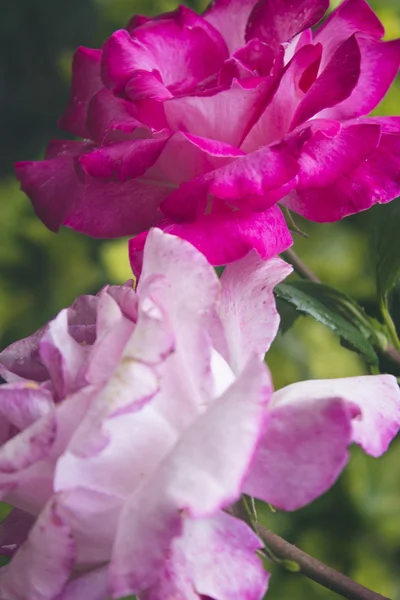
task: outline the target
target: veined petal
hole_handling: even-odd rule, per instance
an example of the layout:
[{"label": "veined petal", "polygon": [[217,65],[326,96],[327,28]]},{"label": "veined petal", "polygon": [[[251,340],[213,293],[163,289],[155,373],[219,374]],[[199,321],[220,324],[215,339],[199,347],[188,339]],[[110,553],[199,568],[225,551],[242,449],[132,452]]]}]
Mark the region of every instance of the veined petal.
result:
[{"label": "veined petal", "polygon": [[79,576],[68,583],[61,595],[57,597],[57,600],[106,600],[108,587],[108,567],[102,567]]},{"label": "veined petal", "polygon": [[246,40],[257,38],[267,43],[273,47],[277,47],[284,42],[289,42],[295,35],[317,23],[322,19],[329,6],[329,0],[259,0],[255,5],[250,15],[246,30]]},{"label": "veined petal", "polygon": [[115,541],[111,569],[112,592],[116,595],[137,593],[149,587],[157,581],[174,538],[182,534],[183,521],[187,518],[200,518],[214,515],[219,509],[235,501],[240,494],[241,484],[262,428],[266,404],[269,399],[271,383],[265,365],[254,359],[222,397],[214,402],[211,407],[186,430],[173,450],[154,473],[128,501],[122,513]]},{"label": "veined petal", "polygon": [[381,128],[382,133],[378,147],[366,157],[364,161],[349,172],[345,173],[334,182],[324,187],[310,187],[290,192],[281,202],[289,208],[311,220],[319,222],[332,222],[367,209],[376,203],[384,203],[392,200],[400,195],[400,129],[398,120],[394,118],[375,118],[373,119],[357,120],[357,123],[378,124]]},{"label": "veined petal", "polygon": [[31,530],[27,540],[19,549],[10,563],[0,570],[0,597],[5,600],[26,600],[29,590],[29,600],[54,600],[62,590],[71,572],[75,556],[75,546],[70,532],[57,508],[56,500],[51,500],[45,508]]},{"label": "veined petal", "polygon": [[108,86],[121,90],[136,70],[159,71],[162,81],[167,86],[182,81],[186,78],[192,78],[198,83],[213,74],[228,56],[227,48],[221,36],[208,22],[188,8],[182,6],[172,12],[149,21],[134,29],[132,36],[124,30],[117,31],[109,38],[103,47],[102,72],[103,79]]},{"label": "veined petal", "polygon": [[256,355],[263,359],[278,331],[280,318],[276,308],[273,292],[273,288],[291,273],[293,267],[276,257],[266,260],[253,251],[242,259],[228,265],[221,276],[222,292],[221,299],[217,309],[218,315],[221,321],[225,339],[217,341],[216,350],[222,354],[235,373],[239,373],[252,355]]},{"label": "veined petal", "polygon": [[87,116],[87,125],[90,138],[99,144],[115,141],[120,141],[151,137],[153,131],[165,129],[167,125],[161,104],[151,100],[144,105],[140,103],[134,104],[122,98],[117,97],[109,90],[104,88],[94,95],[89,104]]},{"label": "veined petal", "polygon": [[298,50],[284,71],[278,87],[272,99],[248,134],[242,145],[242,149],[248,152],[252,152],[261,146],[271,143],[288,133],[295,113],[299,104],[305,96],[317,76],[321,57],[322,47],[318,44],[314,46],[309,43]]},{"label": "veined petal", "polygon": [[397,74],[400,66],[400,40],[396,40],[385,42],[369,37],[357,34],[356,38],[361,54],[361,66],[360,74],[357,84],[349,96],[339,104],[323,110],[318,116],[341,120],[348,119],[365,115],[372,111],[385,95]]},{"label": "veined petal", "polygon": [[196,521],[185,519],[182,536],[173,540],[170,557],[166,560],[158,580],[148,591],[141,595],[142,600],[163,600],[167,598],[180,597],[186,600],[199,600],[204,597],[219,600],[243,600],[261,600],[265,593],[269,575],[264,569],[259,558],[254,554],[261,546],[260,541],[246,524],[223,512],[219,512],[215,517]]},{"label": "veined petal", "polygon": [[71,336],[68,330],[68,310],[64,309],[50,322],[39,343],[39,352],[41,361],[46,367],[55,389],[58,400],[62,399],[68,394],[74,391],[79,386],[78,374],[88,355],[88,347],[80,344]]},{"label": "veined petal", "polygon": [[[244,257],[250,250],[255,249],[264,260],[270,258],[282,252],[292,245],[293,241],[279,206],[274,206],[263,212],[238,211],[208,214],[198,218],[195,222],[177,223],[166,222],[161,225],[163,230],[189,241],[204,254],[209,262],[214,265],[224,265]],[[130,240],[129,250],[131,265],[135,274],[139,275],[141,268],[143,247],[146,237],[146,233]]]},{"label": "veined petal", "polygon": [[223,37],[231,53],[238,48],[242,47],[245,43],[245,30],[248,19],[253,8],[258,0],[213,0],[202,16],[217,29]]},{"label": "veined petal", "polygon": [[313,398],[314,400],[334,397],[341,398],[355,414],[351,420],[352,432],[352,441],[360,445],[365,452],[375,457],[381,456],[388,448],[389,444],[396,435],[400,428],[400,391],[395,378],[390,375],[354,377],[338,379],[300,382],[275,393],[273,405],[278,407],[289,402],[300,402],[300,398]]},{"label": "veined petal", "polygon": [[157,160],[167,143],[168,137],[155,139],[139,139],[131,141],[125,141],[96,148],[92,152],[84,154],[77,159],[80,166],[87,175],[94,178],[124,182],[130,179],[134,179],[144,174]]},{"label": "veined petal", "polygon": [[295,113],[291,125],[291,129],[293,129],[305,121],[309,119],[324,109],[329,108],[348,98],[359,81],[361,65],[361,54],[359,45],[356,37],[354,34],[340,46],[336,50],[327,64],[321,73],[310,87],[304,97],[299,104]]},{"label": "veined petal", "polygon": [[[158,229],[153,229],[148,235],[144,251],[143,268],[137,290],[140,298],[145,292],[148,279],[158,275],[164,277],[168,283],[159,291],[158,300],[167,315],[175,338],[178,371],[175,376],[177,387],[175,395],[180,396],[186,387],[188,405],[194,403],[199,405],[207,399],[212,386],[210,367],[211,353],[211,345],[207,334],[210,312],[216,304],[219,291],[219,283],[214,270],[202,254],[186,241],[162,232]],[[169,372],[165,375],[168,380],[163,383],[163,389],[171,384]]]},{"label": "veined petal", "polygon": [[84,47],[80,47],[74,54],[72,65],[72,76],[70,100],[67,109],[59,120],[59,127],[77,136],[84,138],[90,138],[86,123],[88,106],[91,99],[103,86],[100,75],[101,50],[96,50]]},{"label": "veined petal", "polygon": [[[314,119],[312,122],[314,131],[310,132],[311,137],[303,146],[298,160],[299,166],[298,183],[295,189],[324,188],[334,183],[341,177],[353,171],[360,165],[375,151],[379,144],[381,136],[381,129],[378,123],[371,123],[367,120],[347,124],[343,123],[337,133],[333,135],[334,122]],[[299,137],[303,133],[299,131]]]},{"label": "veined petal", "polygon": [[373,456],[380,456],[400,429],[400,394],[396,381],[392,376],[382,375],[295,383],[274,393],[270,407],[265,430],[245,486],[246,492],[286,510],[294,510],[310,502],[328,489],[336,480],[348,460],[348,446],[352,441],[360,444],[365,451]]},{"label": "veined petal", "polygon": [[269,78],[256,77],[249,84],[249,80],[240,81],[234,80],[229,88],[210,95],[193,95],[174,98],[165,102],[164,107],[169,125],[172,130],[181,130],[213,140],[218,140],[234,146],[239,146],[252,124],[257,119],[262,107],[266,104],[273,84],[273,77]]},{"label": "veined petal", "polygon": [[21,188],[31,200],[37,215],[49,229],[56,232],[75,207],[76,188],[79,183],[74,169],[73,158],[78,153],[83,153],[92,145],[84,142],[66,142],[65,149],[55,158],[38,162],[28,161],[16,163],[14,172],[21,183]]},{"label": "veined petal", "polygon": [[378,39],[384,36],[385,31],[382,24],[369,5],[366,0],[344,0],[329,16],[323,24],[316,30],[313,41],[321,43],[324,49],[322,63],[322,69],[328,63],[337,48],[354,34],[359,32]]},{"label": "veined petal", "polygon": [[31,380],[39,382],[45,381],[48,377],[47,370],[40,360],[38,349],[38,343],[48,325],[46,325],[30,336],[11,344],[0,353],[0,375],[9,382],[18,381],[22,379]]}]

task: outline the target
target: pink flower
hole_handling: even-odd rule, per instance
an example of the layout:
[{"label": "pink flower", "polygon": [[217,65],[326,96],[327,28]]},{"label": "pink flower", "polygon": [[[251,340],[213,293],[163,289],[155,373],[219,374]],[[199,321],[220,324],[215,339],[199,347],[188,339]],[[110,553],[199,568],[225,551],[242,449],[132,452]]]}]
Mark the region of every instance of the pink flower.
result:
[{"label": "pink flower", "polygon": [[[264,259],[275,255],[291,245],[291,237],[277,202],[314,221],[335,221],[379,202],[387,202],[400,194],[400,118],[364,118],[384,96],[397,73],[400,60],[400,40],[382,42],[384,28],[364,0],[345,0],[315,32],[310,29],[324,16],[329,0],[215,0],[201,17],[186,7],[154,18],[134,17],[125,29],[115,32],[99,51],[80,47],[74,56],[71,100],[60,122],[61,127],[86,141],[54,141],[49,144],[45,161],[18,163],[16,173],[44,223],[55,232],[63,224],[95,237],[111,237],[144,233],[154,224],[192,242],[214,264],[225,264],[243,257],[254,247]],[[133,249],[143,247],[143,239],[133,240]]]},{"label": "pink flower", "polygon": [[0,387],[1,438],[0,453],[0,487],[2,498],[16,508],[2,525],[0,540],[2,552],[13,558],[0,572],[0,598],[7,600],[99,600],[135,593],[142,600],[164,600],[168,598],[262,600],[269,578],[255,552],[262,545],[249,527],[226,511],[245,492],[289,511],[307,503],[330,487],[347,461],[349,444],[354,441],[375,457],[384,452],[400,426],[400,396],[395,379],[389,375],[322,382],[302,382],[274,393],[263,357],[277,332],[279,320],[272,293],[274,285],[286,277],[292,268],[277,257],[265,262],[254,252],[226,268],[220,282],[205,257],[187,242],[156,229],[150,232],[145,247],[142,273],[135,292],[130,284],[106,287],[96,296],[83,296],[35,334],[10,346],[0,354],[1,374],[8,382]]}]

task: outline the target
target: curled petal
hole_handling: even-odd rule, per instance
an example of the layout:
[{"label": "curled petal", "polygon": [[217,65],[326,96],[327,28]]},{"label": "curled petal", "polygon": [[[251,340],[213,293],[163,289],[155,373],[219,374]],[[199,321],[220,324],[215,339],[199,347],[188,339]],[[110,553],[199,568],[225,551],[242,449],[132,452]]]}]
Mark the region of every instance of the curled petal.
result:
[{"label": "curled petal", "polygon": [[48,456],[56,437],[57,429],[57,424],[54,411],[50,410],[46,414],[2,445],[0,449],[0,464],[1,482],[13,479],[12,476],[26,469],[37,462]]},{"label": "curled petal", "polygon": [[170,557],[166,560],[158,580],[152,587],[140,596],[145,600],[165,600],[166,598],[183,597],[187,600],[199,600],[205,598],[239,600],[245,598],[249,600],[261,600],[265,593],[269,575],[264,569],[259,558],[254,553],[261,547],[261,543],[248,526],[242,522],[221,511],[217,516],[197,521],[185,519],[182,536],[175,539],[172,545]]},{"label": "curled petal", "polygon": [[68,583],[61,595],[57,597],[57,600],[106,600],[107,596],[107,591],[108,571],[107,567],[103,567],[84,574],[74,579]]},{"label": "curled petal", "polygon": [[340,397],[355,414],[351,421],[352,429],[352,441],[360,445],[364,451],[375,457],[382,455],[387,449],[391,441],[396,435],[400,427],[400,392],[395,377],[388,375],[379,375],[329,380],[311,381],[296,383],[275,394],[274,401],[274,406],[297,402],[306,397],[315,402],[327,398]]},{"label": "curled petal", "polygon": [[213,0],[208,7],[203,15],[205,19],[215,27],[222,35],[231,53],[238,48],[242,47],[245,43],[245,28],[250,14],[257,0]]},{"label": "curled petal", "polygon": [[329,7],[329,0],[258,0],[250,15],[246,30],[246,40],[257,38],[265,42],[274,47],[276,47],[285,42],[289,42],[295,35],[312,26],[320,21]]},{"label": "curled petal", "polygon": [[24,430],[53,409],[52,394],[49,389],[41,387],[38,383],[31,381],[21,383],[17,382],[0,386],[0,415],[3,420],[7,421],[19,430]]},{"label": "curled petal", "polygon": [[[247,211],[239,211],[209,214],[202,216],[192,223],[176,223],[166,222],[161,225],[164,231],[178,236],[190,242],[205,255],[208,261],[213,265],[224,265],[244,257],[250,250],[255,249],[264,260],[270,258],[282,252],[292,245],[293,241],[282,213],[278,206],[274,206],[263,212],[254,213]],[[132,269],[136,275],[140,274],[142,261],[142,257],[146,234],[143,234],[129,241],[129,252]]]},{"label": "curled petal", "polygon": [[103,86],[100,75],[101,50],[97,50],[81,47],[74,54],[72,65],[72,74],[71,93],[68,106],[58,123],[61,128],[74,135],[84,138],[88,138],[89,134],[86,123],[86,119],[89,102],[96,92],[98,92]]},{"label": "curled petal", "polygon": [[193,134],[214,140],[218,140],[234,146],[239,146],[249,129],[257,118],[261,109],[267,102],[273,83],[273,78],[258,78],[250,84],[234,80],[229,89],[222,90],[212,95],[197,96],[193,95],[175,98],[166,102],[164,106],[168,122],[172,130],[188,131]]},{"label": "curled petal", "polygon": [[39,343],[39,352],[42,363],[46,366],[59,400],[76,389],[78,385],[78,374],[88,355],[88,347],[80,344],[71,336],[68,330],[68,310],[64,308],[49,324]]},{"label": "curled petal", "polygon": [[400,40],[385,42],[365,36],[356,35],[357,42],[360,50],[361,60],[360,75],[356,86],[348,97],[336,105],[322,111],[319,116],[343,120],[365,115],[372,111],[385,95],[397,74],[400,66]]},{"label": "curled petal", "polygon": [[140,139],[132,141],[126,141],[97,148],[91,152],[84,154],[78,158],[78,162],[84,173],[94,178],[124,182],[129,179],[134,179],[144,174],[157,160],[164,148],[168,138],[163,138],[159,139]]},{"label": "curled petal", "polygon": [[304,187],[291,192],[283,201],[286,206],[311,220],[319,222],[330,222],[339,220],[348,215],[356,213],[369,208],[376,203],[384,203],[392,200],[400,195],[400,130],[398,120],[387,118],[370,118],[366,120],[360,120],[356,122],[369,125],[378,124],[381,128],[381,137],[377,148],[372,152],[355,168],[346,172],[329,185],[320,187]]},{"label": "curled petal", "polygon": [[[330,488],[336,480],[348,460],[348,452],[347,448],[351,441],[351,416],[348,409],[341,400],[335,397],[310,400],[304,389],[305,394],[297,398],[298,402],[293,402],[289,404],[273,405],[268,414],[262,439],[255,454],[248,477],[244,485],[244,492],[284,510],[295,510],[309,503]],[[277,394],[283,395],[287,388],[273,395],[274,401]]]},{"label": "curled petal", "polygon": [[27,540],[19,549],[10,563],[0,570],[0,597],[5,600],[26,600],[29,589],[29,600],[54,600],[63,589],[72,569],[75,556],[75,547],[69,527],[65,523],[57,508],[56,500],[52,500],[44,509],[30,532]]},{"label": "curled petal", "polygon": [[255,358],[222,397],[215,401],[213,405],[186,430],[173,450],[149,479],[131,497],[123,509],[115,541],[111,569],[111,582],[113,593],[121,595],[140,592],[156,582],[174,538],[182,534],[183,521],[187,518],[199,518],[211,516],[221,508],[235,501],[240,494],[241,484],[262,428],[265,406],[269,399],[271,386],[266,367]]},{"label": "curled petal", "polygon": [[[375,151],[379,144],[381,136],[381,129],[378,123],[372,123],[368,120],[358,123],[343,124],[337,132],[333,133],[331,125],[336,122],[322,121],[315,119],[313,121],[314,132],[310,132],[311,138],[303,145],[299,159],[299,172],[297,189],[318,188],[324,188],[334,183],[343,176],[350,173],[360,165]],[[299,131],[299,136],[303,135]]]},{"label": "curled petal", "polygon": [[272,99],[248,134],[242,145],[242,149],[249,152],[253,151],[262,146],[273,142],[282,136],[286,135],[290,129],[293,117],[299,104],[305,96],[310,87],[316,79],[321,57],[322,47],[318,44],[314,46],[309,43],[299,49],[284,71],[278,87]]},{"label": "curled petal", "polygon": [[329,16],[323,24],[315,31],[314,41],[320,43],[324,49],[322,63],[322,68],[327,64],[338,47],[355,33],[361,33],[372,37],[376,39],[382,38],[385,32],[382,24],[366,0],[344,0]]},{"label": "curled petal", "polygon": [[132,36],[125,30],[116,31],[107,41],[103,47],[102,76],[107,86],[121,90],[136,70],[156,71],[160,73],[163,83],[167,86],[189,78],[198,83],[213,74],[228,56],[227,48],[222,38],[210,24],[188,8],[182,6],[172,12],[150,21],[135,29]]},{"label": "curled petal", "polygon": [[155,129],[160,130],[167,126],[163,112],[158,105],[151,102],[149,106],[147,105],[139,107],[124,99],[116,96],[109,90],[104,88],[94,95],[90,102],[88,107],[87,122],[89,137],[99,144],[114,140],[119,141],[126,139],[143,138],[150,137],[154,127]]},{"label": "curled petal", "polygon": [[300,382],[293,384],[274,393],[265,430],[245,486],[246,492],[286,510],[294,510],[308,503],[327,490],[336,480],[348,459],[348,445],[352,442],[358,443],[369,454],[380,457],[400,429],[400,393],[394,377],[383,375],[342,379]]},{"label": "curled petal", "polygon": [[349,97],[359,80],[361,66],[361,54],[359,45],[356,37],[354,34],[338,48],[319,76],[310,87],[298,106],[291,124],[291,129],[293,129],[305,121],[309,119],[324,109],[334,106]]},{"label": "curled petal", "polygon": [[19,341],[15,342],[0,352],[0,375],[7,381],[11,382],[16,380],[25,379],[40,382],[45,381],[48,377],[47,370],[40,360],[38,348],[38,343],[48,325],[46,325],[30,336]]},{"label": "curled petal", "polygon": [[[280,319],[277,311],[273,294],[273,288],[291,273],[292,267],[277,257],[267,260],[261,259],[259,255],[253,251],[244,258],[229,265],[225,269],[221,277],[222,291],[221,299],[217,311],[223,327],[225,339],[217,340],[216,349],[223,355],[234,372],[238,373],[248,361],[251,355],[259,355],[261,360],[269,348],[277,333]],[[213,337],[214,330],[210,332]]]},{"label": "curled petal", "polygon": [[[74,168],[73,157],[86,151],[92,145],[84,142],[68,142],[68,148],[56,157],[52,157],[47,160],[35,162],[30,161],[15,163],[15,173],[21,184],[21,189],[28,195],[32,202],[37,215],[51,231],[57,231],[75,207],[78,182]],[[53,199],[57,197],[57,203]]]}]

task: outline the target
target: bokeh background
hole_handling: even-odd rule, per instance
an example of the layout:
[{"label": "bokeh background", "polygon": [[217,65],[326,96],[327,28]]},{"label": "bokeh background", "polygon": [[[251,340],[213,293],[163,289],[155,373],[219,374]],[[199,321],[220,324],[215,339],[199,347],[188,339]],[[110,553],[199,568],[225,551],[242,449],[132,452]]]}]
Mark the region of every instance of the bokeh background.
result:
[{"label": "bokeh background", "polygon": [[[134,13],[151,14],[172,9],[177,5],[173,0],[19,0],[9,3],[0,21],[0,38],[3,49],[0,62],[0,348],[34,331],[80,294],[97,292],[106,282],[123,283],[130,275],[125,241],[93,240],[66,229],[56,235],[48,231],[35,217],[29,202],[21,192],[13,174],[13,162],[41,158],[48,138],[64,136],[55,123],[67,102],[72,52],[79,45],[98,47],[111,32],[123,26]],[[394,442],[386,456],[378,461],[365,457],[358,449],[352,450],[350,464],[335,486],[324,496],[307,508],[291,514],[261,510],[261,519],[272,529],[315,556],[393,600],[400,600],[400,440]],[[304,261],[326,282],[353,296],[372,312],[376,313],[375,288],[371,255],[371,233],[378,208],[333,225],[300,224],[309,235],[308,239],[296,238],[295,249]],[[267,358],[277,387],[302,379],[351,376],[366,373],[366,367],[358,356],[341,347],[334,335],[311,319],[301,317],[292,329],[277,339]],[[284,572],[279,566],[271,565],[273,575],[268,600],[333,600],[338,596],[297,575]],[[386,26],[388,40],[400,35],[400,0],[375,0],[372,4]],[[400,114],[400,84],[398,80],[377,111],[381,114]],[[201,0],[187,0],[189,7],[200,9],[205,5]]]}]

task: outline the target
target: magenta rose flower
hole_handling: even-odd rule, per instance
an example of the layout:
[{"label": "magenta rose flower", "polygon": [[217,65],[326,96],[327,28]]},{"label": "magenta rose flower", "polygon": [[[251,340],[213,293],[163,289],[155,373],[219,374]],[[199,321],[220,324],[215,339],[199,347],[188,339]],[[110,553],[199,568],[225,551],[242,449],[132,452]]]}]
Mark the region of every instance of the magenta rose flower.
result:
[{"label": "magenta rose flower", "polygon": [[0,597],[4,600],[100,600],[135,594],[142,600],[164,600],[177,597],[192,600],[262,600],[269,580],[256,553],[262,545],[249,526],[231,515],[229,509],[243,491],[289,511],[304,505],[331,487],[348,459],[348,445],[354,441],[375,457],[383,453],[400,427],[400,394],[395,378],[387,375],[298,383],[274,393],[263,356],[277,332],[279,321],[271,289],[290,272],[290,266],[277,258],[265,262],[254,252],[226,269],[220,282],[205,257],[186,241],[157,230],[150,231],[145,248],[142,274],[135,292],[131,285],[106,287],[96,296],[83,296],[35,334],[10,346],[0,354],[1,374],[8,382],[0,387],[1,436],[0,445],[0,488],[3,499],[15,507],[0,529],[1,553],[11,557],[11,562],[0,570]]},{"label": "magenta rose flower", "polygon": [[[18,163],[15,170],[23,188],[32,200],[38,216],[55,232],[63,224],[95,237],[114,237],[140,234],[155,225],[191,241],[215,266],[239,259],[254,247],[264,259],[277,254],[291,245],[291,236],[277,202],[313,221],[335,221],[379,202],[387,202],[400,194],[400,118],[364,118],[384,96],[397,73],[400,60],[400,40],[382,42],[384,28],[365,0],[345,0],[318,29],[311,30],[328,9],[329,0],[215,0],[201,17],[185,6],[154,18],[134,17],[125,29],[115,32],[98,51],[80,47],[74,56],[71,99],[59,126],[85,141],[52,141],[44,161]],[[132,242],[133,250],[144,247],[140,237]]]}]

